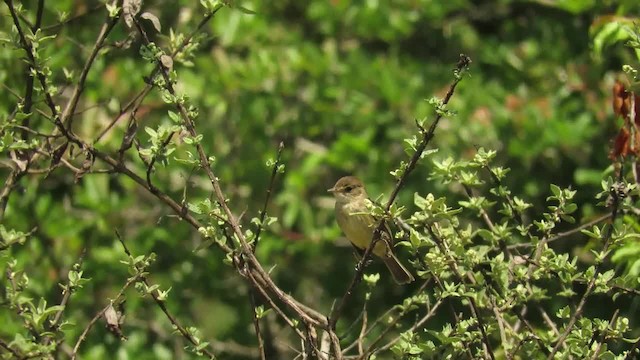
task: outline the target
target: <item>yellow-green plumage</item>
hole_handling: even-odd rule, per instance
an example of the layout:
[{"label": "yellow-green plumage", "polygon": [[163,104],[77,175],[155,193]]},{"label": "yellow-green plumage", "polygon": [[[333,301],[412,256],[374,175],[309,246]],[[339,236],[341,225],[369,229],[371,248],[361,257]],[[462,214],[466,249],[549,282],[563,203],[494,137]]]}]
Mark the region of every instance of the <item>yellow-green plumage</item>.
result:
[{"label": "yellow-green plumage", "polygon": [[[338,202],[336,204],[336,214],[341,213],[342,216],[338,215],[336,216],[339,226],[353,245],[361,249],[366,249],[369,245],[372,239],[376,224],[375,219],[367,213],[366,203],[362,202],[357,202],[347,203],[343,205]],[[389,251],[385,241],[390,241],[386,238],[390,237],[384,230],[381,240],[377,242],[373,250],[374,254],[380,257],[385,257]]]},{"label": "yellow-green plumage", "polygon": [[[341,178],[329,191],[335,194],[336,200],[335,208],[337,221],[339,226],[353,245],[360,249],[366,249],[371,243],[377,222],[368,212],[367,205],[368,198],[362,182],[356,178],[351,176]],[[380,240],[375,245],[373,253],[382,259],[389,270],[392,274],[395,281],[401,284],[412,282],[414,278],[409,271],[405,269],[393,253],[393,240],[389,228],[385,226],[382,231]]]}]

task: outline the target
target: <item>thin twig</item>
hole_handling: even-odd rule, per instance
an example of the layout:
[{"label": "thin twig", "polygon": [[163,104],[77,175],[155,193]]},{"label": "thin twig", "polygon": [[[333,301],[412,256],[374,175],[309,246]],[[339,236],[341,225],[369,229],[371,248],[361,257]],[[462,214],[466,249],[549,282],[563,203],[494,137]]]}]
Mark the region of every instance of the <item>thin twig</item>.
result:
[{"label": "thin twig", "polygon": [[[582,224],[575,228],[564,232],[560,232],[555,235],[547,240],[547,244],[561,239],[580,232],[583,230],[588,228],[603,221],[610,219],[613,215],[610,213],[601,216],[597,218],[586,223]],[[509,245],[508,249],[524,248],[528,248],[534,246],[530,243],[521,243],[519,244]]]},{"label": "thin twig", "polygon": [[16,359],[21,359],[25,357],[18,352],[18,351],[10,347],[9,344],[4,341],[5,340],[0,339],[0,347],[3,348],[13,355]]},{"label": "thin twig", "polygon": [[284,147],[284,143],[281,141],[279,144],[277,152],[276,159],[273,165],[270,179],[269,183],[269,187],[267,189],[266,195],[263,207],[259,215],[260,217],[260,221],[257,229],[254,243],[251,250],[255,253],[256,248],[262,231],[264,227],[264,222],[266,217],[267,209],[273,190],[278,169],[280,164],[282,151]]},{"label": "thin twig", "polygon": [[[25,74],[25,94],[24,99],[23,108],[22,112],[26,114],[30,114],[33,103],[34,77],[30,75],[33,68],[32,64],[27,63]],[[44,0],[38,0],[38,6],[36,12],[36,18],[35,22],[31,28],[32,33],[36,33],[41,26],[42,18],[44,7]],[[27,128],[29,127],[30,117],[26,117],[22,122],[22,125]],[[23,140],[27,140],[28,136],[27,131],[23,130],[21,135]]]},{"label": "thin twig", "polygon": [[368,302],[368,297],[363,304],[362,320],[360,332],[357,340],[356,341],[358,345],[358,352],[361,357],[364,353],[364,339],[367,332],[368,318],[367,308]]},{"label": "thin twig", "polygon": [[253,314],[253,323],[256,335],[258,342],[258,348],[261,360],[266,360],[266,357],[264,341],[261,331],[259,318],[257,312],[256,296],[252,288],[249,294],[250,303],[252,308]]},{"label": "thin twig", "polygon": [[42,28],[42,31],[49,33],[54,32],[64,26],[81,19],[82,18],[98,11],[105,7],[105,3],[101,3],[82,13],[72,16],[71,16],[60,22],[52,25],[47,26]]}]

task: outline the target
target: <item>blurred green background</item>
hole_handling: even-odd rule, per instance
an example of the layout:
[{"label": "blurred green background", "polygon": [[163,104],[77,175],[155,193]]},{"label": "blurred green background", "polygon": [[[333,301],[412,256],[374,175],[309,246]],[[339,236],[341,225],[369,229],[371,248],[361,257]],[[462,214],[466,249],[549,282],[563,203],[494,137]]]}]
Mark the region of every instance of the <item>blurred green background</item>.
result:
[{"label": "blurred green background", "polygon": [[[199,35],[199,47],[187,64],[176,62],[179,88],[200,111],[196,123],[206,150],[217,158],[214,168],[233,211],[242,217],[245,228],[263,206],[271,169],[265,165],[283,141],[285,173],[277,178],[268,213],[280,220],[263,232],[257,255],[277,283],[298,299],[327,314],[352,277],[355,258],[333,219],[333,201],[326,191],[341,175],[354,174],[365,180],[370,195],[389,194],[395,182],[389,172],[407,158],[403,139],[416,134],[415,118],[434,118],[427,99],[445,94],[460,53],[472,57],[471,74],[463,79],[448,108],[457,114],[442,121],[429,148],[439,149],[433,158],[471,159],[479,146],[499,151],[496,163],[512,169],[505,183],[515,194],[537,205],[529,214],[542,212],[550,183],[577,189],[578,221],[588,220],[599,214],[593,198],[611,162],[608,158],[610,141],[619,127],[611,109],[611,88],[615,79],[622,78],[621,65],[638,63],[634,52],[623,45],[624,32],[602,31],[614,21],[630,21],[640,8],[636,1],[522,1],[336,0],[241,2],[257,14],[251,15],[224,7]],[[73,175],[61,168],[46,176],[25,176],[10,199],[4,225],[25,232],[38,227],[31,240],[0,255],[0,269],[12,255],[31,278],[28,291],[34,298],[45,297],[51,305],[60,301],[60,283],[84,246],[89,247],[83,271],[91,281],[72,298],[65,317],[74,324],[66,332],[72,344],[87,321],[112,298],[128,277],[126,266],[118,262],[126,257],[113,231],[119,229],[134,254],[156,253],[158,259],[151,270],[150,281],[172,289],[167,305],[184,324],[196,326],[226,358],[246,358],[228,347],[255,348],[247,283],[223,262],[223,253],[214,247],[195,252],[202,238],[147,192],[122,176],[103,174],[87,175],[76,186]],[[94,139],[140,89],[153,66],[139,57],[140,39],[134,39],[130,48],[118,48],[115,43],[126,39],[129,31],[120,23],[90,73],[74,130],[86,140]],[[94,328],[82,349],[85,360],[117,354],[119,358],[169,359],[184,346],[157,307],[131,290],[127,295],[125,331],[130,340],[121,343],[102,326]],[[51,32],[58,35],[43,50],[61,93],[57,98],[62,104],[69,92],[63,69],[74,70],[77,78],[107,12],[97,1],[46,1],[42,27],[56,25],[61,11],[72,16],[88,13]],[[204,174],[171,160],[167,167],[159,166],[153,175],[155,185],[179,201],[185,196],[191,203],[211,196],[210,186]],[[202,18],[203,8],[195,1],[145,1],[144,9],[160,18],[163,30],[153,40],[166,47],[170,33],[189,33]],[[23,54],[6,45],[0,48],[0,117],[7,117],[17,101],[8,89],[24,94]],[[412,175],[397,202],[412,209],[413,193],[444,195],[454,207],[464,194],[459,184],[444,185],[428,178],[433,166],[424,160]],[[378,315],[420,286],[396,287],[378,261],[369,268],[382,274],[381,286],[373,293],[369,311]],[[167,106],[156,92],[150,93],[137,115],[141,129],[170,123]],[[126,122],[122,120],[95,147],[114,154],[118,150]],[[22,327],[9,310],[0,307],[0,337],[9,338]],[[340,334],[358,315],[364,292],[360,288],[337,330]],[[1,32],[9,37],[11,22],[5,5],[0,6]],[[273,317],[266,317],[267,328],[276,336],[287,329]],[[146,166],[132,153],[127,163],[143,176]],[[23,2],[25,19],[34,19],[36,1]],[[584,242],[566,242],[563,250],[578,255]],[[275,341],[279,354],[288,354],[286,340]],[[42,132],[52,128],[47,121],[38,119]],[[148,135],[142,130],[137,137],[147,147]],[[444,319],[435,319],[431,326],[438,329]],[[185,156],[180,146],[174,156]],[[47,110],[40,100],[35,107]]]}]

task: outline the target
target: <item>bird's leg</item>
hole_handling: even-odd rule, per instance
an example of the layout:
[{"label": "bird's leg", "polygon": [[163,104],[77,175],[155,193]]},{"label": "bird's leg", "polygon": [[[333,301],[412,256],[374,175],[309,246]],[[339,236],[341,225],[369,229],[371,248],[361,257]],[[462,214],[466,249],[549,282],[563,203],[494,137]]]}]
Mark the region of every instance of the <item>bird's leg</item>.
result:
[{"label": "bird's leg", "polygon": [[[361,249],[352,244],[351,244],[354,250],[353,254],[356,259],[356,260],[358,264],[361,260],[365,252],[365,250],[363,249]],[[370,256],[364,264],[363,264],[365,267],[370,265],[373,261]]]}]

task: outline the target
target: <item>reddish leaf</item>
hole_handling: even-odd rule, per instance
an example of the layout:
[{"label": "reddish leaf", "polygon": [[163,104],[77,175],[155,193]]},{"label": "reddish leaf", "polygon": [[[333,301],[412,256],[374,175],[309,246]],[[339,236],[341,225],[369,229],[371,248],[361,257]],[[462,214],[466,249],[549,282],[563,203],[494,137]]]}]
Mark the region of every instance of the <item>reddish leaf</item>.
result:
[{"label": "reddish leaf", "polygon": [[624,118],[628,116],[630,108],[630,99],[629,94],[622,83],[617,80],[613,87],[613,110],[615,114]]},{"label": "reddish leaf", "polygon": [[614,141],[613,147],[611,151],[610,156],[613,160],[621,156],[626,156],[628,152],[629,148],[629,134],[626,128],[622,127],[618,133]]}]

